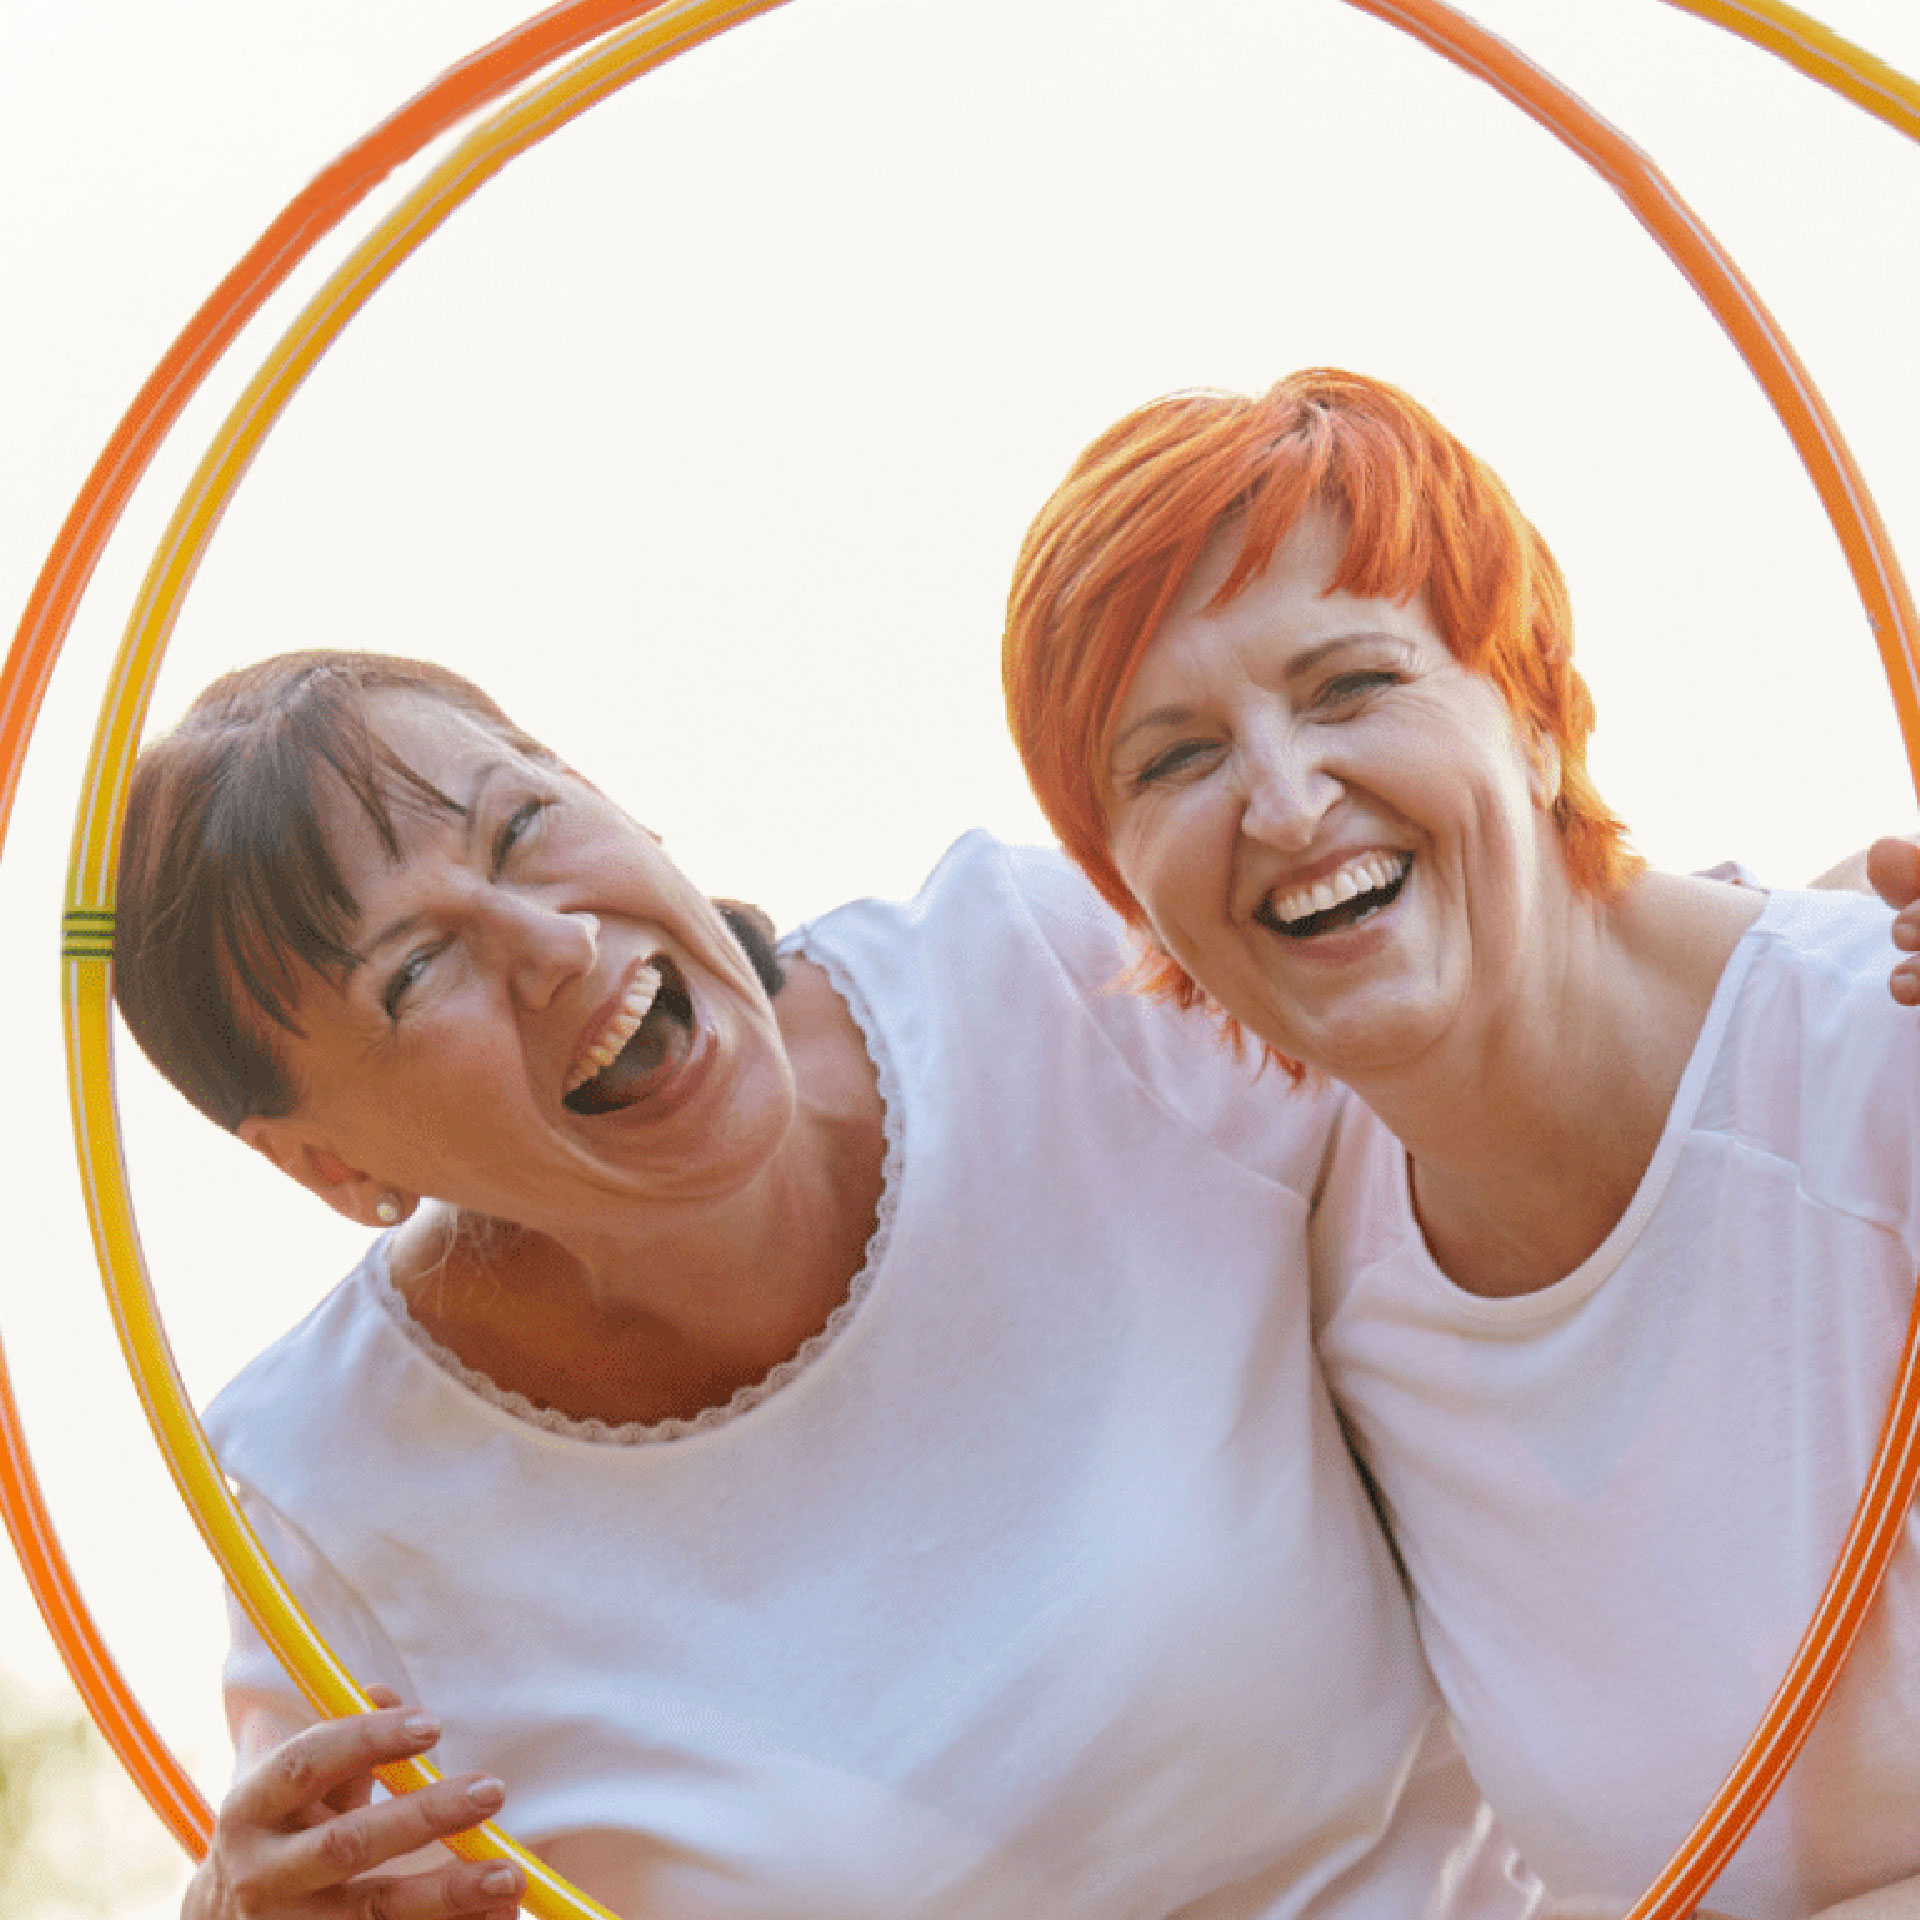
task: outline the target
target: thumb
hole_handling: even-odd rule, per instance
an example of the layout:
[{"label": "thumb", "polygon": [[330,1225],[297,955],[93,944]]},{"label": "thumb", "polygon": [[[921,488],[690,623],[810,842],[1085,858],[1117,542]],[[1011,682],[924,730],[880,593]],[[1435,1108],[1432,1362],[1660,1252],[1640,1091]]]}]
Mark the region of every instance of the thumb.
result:
[{"label": "thumb", "polygon": [[1868,853],[1868,878],[1874,889],[1886,904],[1898,910],[1920,899],[1920,847],[1913,839],[1888,837],[1875,841]]}]

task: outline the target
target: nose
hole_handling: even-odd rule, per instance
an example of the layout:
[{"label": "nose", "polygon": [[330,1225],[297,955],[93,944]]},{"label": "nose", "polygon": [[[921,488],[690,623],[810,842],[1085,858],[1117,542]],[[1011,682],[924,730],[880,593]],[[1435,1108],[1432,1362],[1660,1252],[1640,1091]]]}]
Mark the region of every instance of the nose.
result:
[{"label": "nose", "polygon": [[590,912],[560,909],[501,890],[492,904],[495,937],[500,943],[516,998],[531,1011],[544,1009],[564,986],[590,972],[596,960],[599,922]]},{"label": "nose", "polygon": [[1340,782],[1323,764],[1311,724],[1294,724],[1276,715],[1243,736],[1241,748],[1243,794],[1242,831],[1249,837],[1287,852],[1305,851],[1340,793]]}]

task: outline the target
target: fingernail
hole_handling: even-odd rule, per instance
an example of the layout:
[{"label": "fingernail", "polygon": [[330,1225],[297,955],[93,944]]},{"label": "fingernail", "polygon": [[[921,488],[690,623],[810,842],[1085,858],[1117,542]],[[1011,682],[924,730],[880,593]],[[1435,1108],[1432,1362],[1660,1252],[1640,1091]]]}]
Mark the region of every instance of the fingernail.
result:
[{"label": "fingernail", "polygon": [[483,1875],[479,1883],[480,1892],[489,1897],[504,1896],[515,1891],[519,1882],[515,1870],[503,1865],[494,1867]]},{"label": "fingernail", "polygon": [[410,1715],[403,1723],[403,1729],[412,1738],[423,1741],[437,1738],[441,1730],[439,1721],[432,1715],[424,1712],[417,1712]]},{"label": "fingernail", "polygon": [[485,1777],[470,1783],[466,1790],[470,1802],[483,1811],[490,1813],[504,1802],[505,1786],[498,1778]]}]

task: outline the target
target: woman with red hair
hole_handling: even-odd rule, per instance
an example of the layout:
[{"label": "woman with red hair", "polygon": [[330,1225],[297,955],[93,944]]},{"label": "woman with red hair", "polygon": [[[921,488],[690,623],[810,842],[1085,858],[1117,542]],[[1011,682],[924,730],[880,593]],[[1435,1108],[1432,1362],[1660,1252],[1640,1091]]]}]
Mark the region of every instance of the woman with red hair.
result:
[{"label": "woman with red hair", "polygon": [[[1552,555],[1494,475],[1420,405],[1377,381],[1322,370],[1290,376],[1264,397],[1180,394],[1135,412],[1091,444],[1029,531],[1011,595],[1004,661],[1011,725],[1039,799],[1069,851],[1143,940],[1137,982],[1258,1042],[1295,1077],[1324,1074],[1354,1091],[1316,1207],[1316,1317],[1322,1358],[1405,1557],[1426,1649],[1483,1790],[1553,1898],[1585,1913],[1624,1910],[1690,1827],[1766,1706],[1819,1595],[1867,1468],[1920,1264],[1920,1036],[1888,996],[1889,913],[1846,894],[1769,894],[1646,869],[1586,773],[1593,705],[1572,661],[1568,595]],[[1713,1895],[1732,1913],[1784,1920],[1920,1872],[1920,1552],[1910,1526],[1875,1615],[1805,1753]]]}]

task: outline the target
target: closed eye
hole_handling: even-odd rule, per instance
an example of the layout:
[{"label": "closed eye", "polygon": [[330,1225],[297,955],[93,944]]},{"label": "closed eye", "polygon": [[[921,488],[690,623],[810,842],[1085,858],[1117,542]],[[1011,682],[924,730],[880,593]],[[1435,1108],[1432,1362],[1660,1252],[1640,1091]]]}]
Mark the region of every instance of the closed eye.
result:
[{"label": "closed eye", "polygon": [[397,1024],[408,994],[441,951],[445,942],[414,949],[404,958],[384,983],[381,994],[381,1005],[389,1020]]},{"label": "closed eye", "polygon": [[1142,765],[1134,774],[1132,784],[1136,792],[1176,778],[1183,774],[1202,770],[1208,762],[1220,752],[1219,743],[1207,740],[1182,740],[1169,745]]},{"label": "closed eye", "polygon": [[495,836],[491,850],[493,875],[498,876],[510,855],[533,828],[540,817],[554,802],[549,796],[529,799],[513,809],[502,823]]},{"label": "closed eye", "polygon": [[1334,676],[1322,685],[1314,703],[1321,708],[1348,708],[1364,701],[1371,695],[1402,683],[1404,676],[1398,669],[1357,669]]}]

